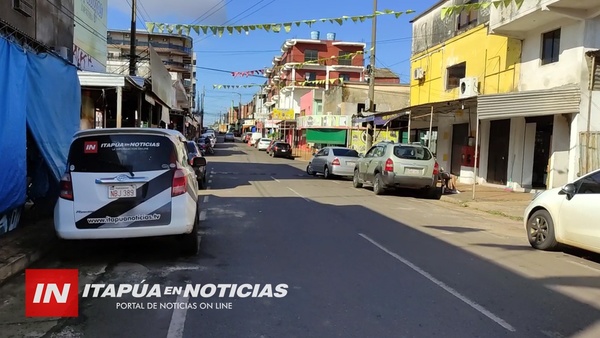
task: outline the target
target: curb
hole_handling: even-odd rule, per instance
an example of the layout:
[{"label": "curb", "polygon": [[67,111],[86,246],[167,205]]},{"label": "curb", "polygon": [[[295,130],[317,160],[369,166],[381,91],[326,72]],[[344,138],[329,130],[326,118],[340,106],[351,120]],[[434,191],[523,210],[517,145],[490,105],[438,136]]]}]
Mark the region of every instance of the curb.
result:
[{"label": "curb", "polygon": [[10,257],[6,263],[0,266],[0,286],[7,280],[14,276],[19,274],[46,255],[48,253],[54,250],[54,242],[52,245],[41,249],[26,253],[20,253]]},{"label": "curb", "polygon": [[489,214],[497,216],[499,216],[510,219],[514,221],[522,222],[523,221],[523,217],[517,216],[512,216],[504,213],[500,211],[494,210],[481,209],[474,207],[468,205],[469,201],[464,201],[458,200],[451,198],[445,198],[442,196],[443,197],[439,200],[446,203],[454,204],[460,206],[464,208],[468,208]]}]

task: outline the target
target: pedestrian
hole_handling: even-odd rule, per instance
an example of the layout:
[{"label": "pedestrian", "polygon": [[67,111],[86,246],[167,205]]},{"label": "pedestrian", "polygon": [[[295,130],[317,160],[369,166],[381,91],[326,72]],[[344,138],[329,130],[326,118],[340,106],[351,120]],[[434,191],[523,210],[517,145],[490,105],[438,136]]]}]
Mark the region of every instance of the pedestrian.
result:
[{"label": "pedestrian", "polygon": [[457,190],[456,186],[457,180],[457,176],[454,175],[449,172],[445,171],[443,167],[440,170],[439,178],[444,181],[444,192],[448,192],[449,193],[454,194],[461,193]]}]

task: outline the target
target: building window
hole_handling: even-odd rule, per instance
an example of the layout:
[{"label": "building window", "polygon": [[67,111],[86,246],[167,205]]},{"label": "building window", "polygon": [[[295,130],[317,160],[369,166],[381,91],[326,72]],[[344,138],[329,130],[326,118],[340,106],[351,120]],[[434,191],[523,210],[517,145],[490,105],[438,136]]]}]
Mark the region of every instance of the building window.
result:
[{"label": "building window", "polygon": [[561,31],[562,30],[558,29],[553,31],[542,34],[542,56],[541,54],[542,65],[553,63],[559,61],[560,47],[560,39]]},{"label": "building window", "polygon": [[315,100],[315,106],[314,113],[317,115],[322,115],[323,113],[323,105],[321,100]]},{"label": "building window", "polygon": [[316,73],[314,72],[306,72],[305,75],[305,81],[316,81]]},{"label": "building window", "polygon": [[352,65],[352,57],[350,56],[352,53],[344,51],[340,51],[338,57],[338,65]]},{"label": "building window", "polygon": [[317,61],[318,59],[318,51],[316,50],[305,50],[304,55],[304,60],[305,62],[312,61]]},{"label": "building window", "polygon": [[447,68],[447,74],[446,89],[453,89],[459,87],[460,79],[465,78],[466,74],[466,62],[464,62]]},{"label": "building window", "polygon": [[350,76],[347,74],[340,74],[338,78],[345,82],[351,81],[350,80]]},{"label": "building window", "polygon": [[[471,10],[463,10],[458,16],[458,18],[457,29],[460,30],[464,28],[473,24],[477,24],[478,20],[478,13],[479,15],[478,9],[473,9]],[[465,3],[465,5],[474,4],[479,2],[479,0],[470,0]]]}]

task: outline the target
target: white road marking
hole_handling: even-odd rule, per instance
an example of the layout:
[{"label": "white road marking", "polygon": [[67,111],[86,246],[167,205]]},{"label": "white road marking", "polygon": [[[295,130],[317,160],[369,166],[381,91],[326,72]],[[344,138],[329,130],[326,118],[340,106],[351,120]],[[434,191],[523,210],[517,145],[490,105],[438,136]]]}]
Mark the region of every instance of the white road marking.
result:
[{"label": "white road marking", "polygon": [[200,213],[199,218],[200,221],[205,221],[207,217],[207,213],[206,210],[202,210]]},{"label": "white road marking", "polygon": [[335,181],[331,181],[331,182],[339,185],[340,183],[341,182]]},{"label": "white road marking", "polygon": [[203,203],[207,203],[209,199],[209,196],[207,195],[208,196],[204,196]]},{"label": "white road marking", "polygon": [[310,202],[310,199],[307,198],[303,196],[297,192],[293,189],[289,187],[287,187],[288,189],[298,196],[302,198],[308,202]]},{"label": "white road marking", "polygon": [[212,182],[212,180],[208,180],[208,184],[211,184]]},{"label": "white road marking", "polygon": [[595,268],[587,265],[583,263],[578,262],[567,259],[566,261],[573,264],[577,265],[596,272],[600,272],[600,269]]},{"label": "white road marking", "polygon": [[280,181],[274,177],[272,175],[271,178],[272,179],[277,182],[280,183]]},{"label": "white road marking", "polygon": [[395,258],[399,261],[407,266],[444,290],[487,317],[509,331],[514,332],[517,330],[502,319],[480,305],[460,293],[417,266],[408,260],[391,251],[367,236],[359,232],[359,235],[383,251]]},{"label": "white road marking", "polygon": [[454,235],[455,233],[449,231],[443,230],[439,230],[440,233],[447,235]]},{"label": "white road marking", "polygon": [[212,178],[213,176],[213,174],[211,174],[210,173],[209,178]]},{"label": "white road marking", "polygon": [[389,201],[389,199],[387,198],[382,196],[376,195],[376,197],[384,200]]},{"label": "white road marking", "polygon": [[[174,309],[173,312],[167,334],[167,338],[179,338],[183,337],[184,328],[187,312],[187,306],[183,305],[183,306]],[[178,296],[176,302],[179,303],[188,303],[189,298],[181,296]]]}]

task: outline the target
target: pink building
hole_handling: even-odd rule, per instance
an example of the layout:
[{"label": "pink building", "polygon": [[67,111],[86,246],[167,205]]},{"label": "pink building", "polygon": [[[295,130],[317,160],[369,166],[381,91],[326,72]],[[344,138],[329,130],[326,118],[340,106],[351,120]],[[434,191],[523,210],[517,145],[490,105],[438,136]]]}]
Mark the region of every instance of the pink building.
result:
[{"label": "pink building", "polygon": [[313,113],[314,91],[309,91],[309,92],[302,96],[300,100],[300,116],[308,116],[313,115]]}]

